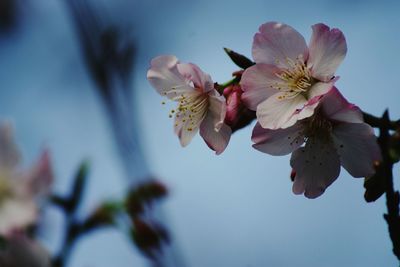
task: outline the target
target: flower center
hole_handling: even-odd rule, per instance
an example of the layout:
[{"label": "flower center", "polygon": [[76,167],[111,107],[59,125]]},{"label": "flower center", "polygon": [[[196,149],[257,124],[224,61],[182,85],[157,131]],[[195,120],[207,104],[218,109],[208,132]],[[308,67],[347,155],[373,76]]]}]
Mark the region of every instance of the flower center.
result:
[{"label": "flower center", "polygon": [[207,94],[201,93],[194,93],[190,94],[185,94],[187,95],[182,94],[177,100],[179,104],[177,108],[170,111],[169,117],[172,118],[175,113],[176,120],[175,127],[182,123],[187,131],[193,131],[195,127],[199,127],[198,126],[199,121],[203,120],[207,110],[208,106],[208,98]]},{"label": "flower center", "polygon": [[331,141],[332,123],[320,114],[317,113],[309,119],[307,123],[307,125],[305,129],[305,135],[308,139],[311,138],[317,138],[323,142],[325,143]]},{"label": "flower center", "polygon": [[286,62],[289,67],[282,72],[274,74],[281,79],[281,82],[277,82],[271,86],[274,88],[284,92],[284,94],[279,99],[290,98],[297,96],[298,94],[307,92],[310,87],[311,87],[313,83],[313,79],[311,75],[311,71],[307,67],[305,63],[301,57],[297,57],[295,61],[289,58],[286,58]]}]

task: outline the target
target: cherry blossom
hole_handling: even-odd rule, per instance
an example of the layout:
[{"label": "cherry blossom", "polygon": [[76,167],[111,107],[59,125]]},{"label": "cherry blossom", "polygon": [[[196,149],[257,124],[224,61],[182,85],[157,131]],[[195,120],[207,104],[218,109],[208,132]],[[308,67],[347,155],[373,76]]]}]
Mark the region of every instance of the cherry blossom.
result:
[{"label": "cherry blossom", "polygon": [[[325,95],[309,101],[303,109],[311,108],[316,111],[313,116],[299,121],[292,126],[284,129],[265,129],[258,123],[254,129],[252,139],[254,143],[253,147],[260,151],[273,155],[284,155],[292,152],[290,163],[294,171],[293,193],[302,194],[309,198],[315,198],[321,195],[338,177],[341,165],[354,177],[367,177],[375,174],[374,163],[381,160],[380,150],[372,127],[363,122],[362,113],[358,107],[348,102],[335,87]],[[316,107],[315,103],[320,103]]]},{"label": "cherry blossom", "polygon": [[36,222],[38,213],[38,208],[37,201],[39,201],[39,197],[44,195],[48,190],[52,180],[52,173],[50,163],[49,155],[47,151],[43,152],[38,161],[31,169],[24,171],[19,170],[19,166],[21,156],[17,147],[13,139],[12,127],[8,124],[1,124],[0,127],[0,235],[6,237],[17,231],[22,230],[26,227]]},{"label": "cherry blossom", "polygon": [[175,117],[174,128],[175,132],[179,138],[182,146],[187,146],[198,131],[208,146],[218,154],[222,153],[228,144],[231,134],[231,128],[224,123],[226,109],[225,98],[218,93],[214,88],[214,84],[210,76],[202,71],[198,66],[190,63],[180,63],[176,57],[171,55],[155,57],[151,62],[151,66],[147,73],[147,77],[152,86],[156,89],[158,93],[174,101],[178,102],[178,107],[170,111],[170,117]]},{"label": "cherry blossom", "polygon": [[345,57],[347,50],[346,42],[343,33],[337,29],[331,29],[323,24],[317,24],[312,26],[313,33],[308,47],[304,39],[294,28],[285,24],[274,22],[269,22],[260,26],[259,31],[254,37],[252,52],[256,64],[245,70],[242,77],[241,85],[244,92],[242,98],[249,109],[256,111],[257,119],[262,127],[271,129],[286,128],[292,126],[297,120],[313,115],[313,109],[309,109],[307,114],[297,114],[297,118],[292,118],[295,111],[302,108],[311,98],[327,93],[331,89],[338,77],[333,76],[336,70]]}]

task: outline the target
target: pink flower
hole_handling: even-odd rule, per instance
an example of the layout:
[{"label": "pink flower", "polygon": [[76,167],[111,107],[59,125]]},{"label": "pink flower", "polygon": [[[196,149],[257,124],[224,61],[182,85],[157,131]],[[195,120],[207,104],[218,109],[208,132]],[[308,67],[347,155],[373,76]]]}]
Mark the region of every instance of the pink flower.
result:
[{"label": "pink flower", "polygon": [[12,127],[8,124],[1,124],[0,127],[0,235],[7,237],[16,231],[19,231],[36,222],[38,213],[38,209],[37,202],[38,198],[48,191],[52,178],[52,174],[48,152],[43,152],[38,162],[30,170],[22,172],[17,168],[20,162],[20,154],[13,138]]},{"label": "pink flower", "polygon": [[226,99],[226,110],[225,123],[230,126],[235,125],[238,123],[243,112],[243,109],[246,109],[241,100],[241,96],[243,92],[239,85],[238,84],[234,84],[229,86],[225,88],[223,93]]},{"label": "pink flower", "polygon": [[[375,174],[374,162],[381,160],[381,153],[372,127],[363,122],[362,114],[358,107],[347,102],[334,86],[326,95],[322,96],[313,116],[299,121],[294,125],[288,128],[274,130],[262,128],[258,123],[254,129],[252,139],[254,143],[253,147],[260,151],[273,155],[284,155],[293,152],[290,162],[294,175],[293,193],[302,194],[309,198],[315,198],[321,195],[329,185],[335,181],[339,174],[341,165],[354,177],[366,177]],[[305,110],[314,105],[317,100],[313,99],[305,106]]]},{"label": "pink flower", "polygon": [[225,98],[218,93],[214,88],[214,84],[210,76],[206,74],[197,66],[193,64],[180,63],[175,56],[167,55],[154,58],[151,62],[151,66],[147,73],[147,77],[149,81],[159,94],[165,96],[174,101],[178,102],[178,107],[171,111],[170,117],[175,116],[174,129],[180,140],[181,145],[185,146],[189,144],[195,134],[200,130],[200,134],[210,148],[218,154],[222,153],[230,140],[231,130],[224,122],[226,111]]},{"label": "pink flower", "polygon": [[304,39],[298,32],[288,25],[274,22],[270,22],[260,26],[259,31],[254,37],[252,52],[254,60],[257,64],[245,70],[241,81],[241,85],[244,92],[242,98],[249,109],[256,111],[258,121],[262,127],[271,129],[286,128],[294,124],[297,120],[313,115],[313,108],[309,109],[307,114],[298,114],[294,119],[293,114],[297,109],[301,109],[311,98],[325,94],[331,89],[335,82],[334,73],[344,58],[347,50],[346,41],[341,31],[337,29],[331,29],[322,23],[312,26],[313,34],[308,48]]},{"label": "pink flower", "polygon": [[49,253],[37,242],[28,238],[28,237],[22,234],[15,234],[6,240],[5,248],[0,249],[0,266],[9,267],[49,267],[51,266]]}]

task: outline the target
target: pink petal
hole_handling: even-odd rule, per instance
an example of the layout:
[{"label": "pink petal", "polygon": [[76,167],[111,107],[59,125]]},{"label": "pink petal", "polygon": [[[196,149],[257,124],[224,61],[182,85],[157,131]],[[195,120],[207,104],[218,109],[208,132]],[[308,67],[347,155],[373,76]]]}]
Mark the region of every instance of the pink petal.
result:
[{"label": "pink petal", "polygon": [[337,178],[340,172],[340,161],[333,145],[331,142],[322,142],[321,140],[309,139],[304,147],[300,148],[293,152],[290,163],[296,174],[294,179],[293,190],[295,194],[303,194],[308,198],[315,198],[321,195],[329,185],[331,185]]},{"label": "pink petal", "polygon": [[168,56],[161,56],[154,58],[151,62],[151,66],[147,73],[147,78],[151,84],[157,91],[159,94],[164,95],[173,100],[177,100],[181,95],[194,90],[188,83],[185,77],[180,74],[177,68],[178,60],[175,56],[166,55]]},{"label": "pink petal", "polygon": [[373,175],[375,173],[374,162],[381,160],[381,153],[372,127],[364,123],[342,123],[336,125],[333,130],[333,136],[336,149],[340,157],[341,163],[346,170],[354,177],[365,177]]},{"label": "pink petal", "polygon": [[269,22],[260,26],[259,33],[255,34],[253,43],[252,52],[253,57],[256,63],[262,63],[275,65],[281,68],[287,68],[287,58],[294,60],[297,58],[302,57],[304,61],[307,61],[308,55],[308,49],[305,41],[302,35],[301,35],[293,28],[285,24],[274,22]]},{"label": "pink petal", "polygon": [[336,29],[331,29],[327,26],[323,24],[317,24],[312,26],[313,32],[310,43],[309,54],[309,60],[307,64],[312,70],[312,76],[320,80],[327,82],[333,77],[336,70],[343,60],[345,56],[347,51],[347,47],[345,38],[343,34],[340,30]]},{"label": "pink petal", "polygon": [[42,153],[39,160],[33,168],[27,175],[26,181],[28,184],[28,192],[34,196],[47,194],[49,190],[53,180],[53,173],[51,165],[49,151],[45,149]]},{"label": "pink petal", "polygon": [[334,80],[333,80],[329,82],[318,82],[313,85],[309,90],[308,95],[308,99],[311,99],[315,97],[324,95],[330,91],[333,87],[336,80],[335,78]]},{"label": "pink petal", "polygon": [[208,97],[209,95],[209,101],[208,112],[211,117],[213,121],[214,128],[217,132],[221,128],[225,118],[226,114],[226,106],[225,97],[220,95],[219,94],[214,88],[213,90],[209,92]]},{"label": "pink petal", "polygon": [[227,146],[229,142],[230,138],[232,132],[230,127],[225,124],[222,124],[220,130],[216,131],[214,122],[214,118],[211,117],[213,116],[207,116],[201,124],[200,129],[200,134],[206,143],[211,149],[215,151],[217,155],[221,154],[225,149]]},{"label": "pink petal", "polygon": [[289,119],[285,125],[294,125],[296,122],[312,116],[315,112],[315,110],[318,106],[322,97],[320,96],[316,96],[309,100],[308,101],[304,106],[303,108],[299,109],[297,109],[294,113]]},{"label": "pink petal", "polygon": [[279,99],[279,96],[285,94],[280,92],[273,95],[263,102],[258,105],[256,113],[258,121],[263,128],[274,129],[282,128],[286,128],[291,126],[296,122],[290,120],[291,116],[306,103],[306,99],[300,94],[293,98]]},{"label": "pink petal", "polygon": [[[181,120],[177,119],[175,119],[176,124],[175,125],[174,130],[180,141],[180,143],[182,147],[186,147],[191,141],[198,131],[199,130],[199,126],[192,126],[189,121],[183,122]],[[179,125],[178,123],[177,125],[177,121],[180,121]]]},{"label": "pink petal", "polygon": [[356,106],[354,104],[350,104],[343,96],[335,86],[322,98],[322,110],[325,116],[332,120],[337,121],[352,123],[363,123],[363,118],[361,110]]},{"label": "pink petal", "polygon": [[177,65],[177,68],[180,74],[188,80],[193,82],[194,86],[197,88],[201,89],[202,92],[208,92],[214,89],[214,85],[210,75],[209,75],[205,73],[197,66],[195,64],[189,63],[185,64],[181,63]]},{"label": "pink petal", "polygon": [[257,64],[245,70],[242,76],[240,84],[244,92],[242,95],[242,99],[245,105],[250,109],[255,111],[258,105],[272,95],[278,92],[278,89],[273,88],[273,84],[277,82],[283,82],[275,74],[280,72],[280,69],[272,65],[262,64]]},{"label": "pink petal", "polygon": [[252,136],[252,140],[255,144],[252,146],[256,149],[262,152],[272,155],[278,156],[285,155],[290,153],[302,145],[304,141],[303,128],[302,123],[298,123],[291,127],[284,129],[271,130],[262,128],[258,122],[253,130]]}]

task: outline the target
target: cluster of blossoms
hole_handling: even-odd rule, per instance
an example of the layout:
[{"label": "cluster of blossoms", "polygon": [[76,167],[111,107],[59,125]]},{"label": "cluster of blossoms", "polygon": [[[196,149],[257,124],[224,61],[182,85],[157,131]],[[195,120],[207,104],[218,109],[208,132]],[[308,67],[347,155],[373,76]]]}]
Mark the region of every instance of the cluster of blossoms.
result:
[{"label": "cluster of blossoms", "polygon": [[0,266],[19,267],[31,266],[40,267],[45,267],[50,266],[50,259],[48,253],[42,248],[40,244],[28,237],[25,230],[36,223],[38,219],[39,207],[39,203],[48,192],[52,179],[52,171],[48,152],[44,151],[35,165],[29,169],[21,171],[19,168],[21,157],[17,146],[14,141],[12,127],[7,122],[0,125],[0,239],[5,243],[0,250]]},{"label": "cluster of blossoms", "polygon": [[198,130],[208,146],[219,154],[223,152],[229,141],[233,124],[241,119],[243,108],[250,112],[255,111],[257,122],[252,134],[253,148],[272,155],[282,155],[293,153],[290,162],[293,172],[293,192],[311,198],[319,197],[338,176],[342,165],[353,177],[367,177],[375,174],[374,164],[381,160],[381,153],[372,128],[364,122],[361,110],[346,100],[335,86],[338,77],[334,74],[346,55],[347,47],[343,33],[337,29],[331,29],[323,24],[312,25],[312,36],[308,47],[302,35],[290,26],[280,23],[270,22],[261,25],[254,37],[252,52],[255,63],[236,74],[235,82],[224,87],[213,83],[210,76],[201,71],[195,64],[181,64],[175,56],[160,56],[152,60],[147,76],[151,84],[161,94],[178,103],[177,109],[171,111],[170,117],[175,117],[175,132],[178,136],[182,146],[186,146]]}]

